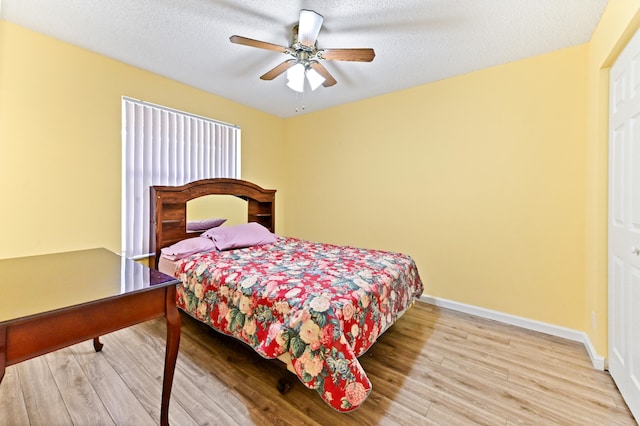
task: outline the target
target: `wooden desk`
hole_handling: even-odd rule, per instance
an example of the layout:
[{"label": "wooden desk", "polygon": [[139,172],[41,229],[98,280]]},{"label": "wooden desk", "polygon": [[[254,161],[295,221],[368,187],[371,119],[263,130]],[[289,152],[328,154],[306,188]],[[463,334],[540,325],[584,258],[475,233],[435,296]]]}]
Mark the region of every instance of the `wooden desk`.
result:
[{"label": "wooden desk", "polygon": [[105,249],[93,249],[71,252],[0,260],[0,384],[5,372],[5,367],[83,341],[93,339],[96,351],[103,349],[98,336],[154,318],[165,316],[167,325],[167,338],[161,408],[161,425],[167,425],[169,402],[180,338],[180,318],[176,305],[176,279],[119,256]]}]

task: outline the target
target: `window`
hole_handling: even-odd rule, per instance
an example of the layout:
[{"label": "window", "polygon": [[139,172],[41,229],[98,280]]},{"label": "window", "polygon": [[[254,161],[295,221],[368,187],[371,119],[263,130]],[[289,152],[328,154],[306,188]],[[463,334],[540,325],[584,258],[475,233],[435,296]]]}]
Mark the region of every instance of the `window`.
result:
[{"label": "window", "polygon": [[229,178],[240,178],[240,127],[134,99],[122,97],[122,255],[131,258],[142,258],[150,255],[149,243],[150,221],[150,185],[180,185],[200,179],[224,177]]}]

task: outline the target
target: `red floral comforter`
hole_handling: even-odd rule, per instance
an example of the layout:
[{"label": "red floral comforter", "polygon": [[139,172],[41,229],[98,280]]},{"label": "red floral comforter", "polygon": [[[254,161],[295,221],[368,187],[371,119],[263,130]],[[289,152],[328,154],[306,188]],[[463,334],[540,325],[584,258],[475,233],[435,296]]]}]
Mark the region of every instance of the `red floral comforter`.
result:
[{"label": "red floral comforter", "polygon": [[184,284],[178,286],[178,304],[180,308],[219,331],[244,341],[266,358],[275,358],[288,351],[297,376],[308,388],[315,389],[330,406],[339,411],[350,411],[360,406],[370,392],[372,386],[357,358],[366,352],[376,340],[416,298],[422,294],[423,286],[414,261],[403,254],[310,242],[298,239],[278,237],[277,243],[234,250],[193,255],[183,260],[175,274]]}]

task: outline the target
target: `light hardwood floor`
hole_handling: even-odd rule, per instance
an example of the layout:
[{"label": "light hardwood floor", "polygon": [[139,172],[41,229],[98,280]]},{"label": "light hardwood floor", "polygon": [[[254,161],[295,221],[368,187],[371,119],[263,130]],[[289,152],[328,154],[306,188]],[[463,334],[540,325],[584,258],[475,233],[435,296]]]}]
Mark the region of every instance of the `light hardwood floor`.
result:
[{"label": "light hardwood floor", "polygon": [[[313,391],[307,389],[278,362],[263,359],[245,346],[183,315],[183,330],[170,408],[171,425],[344,425],[473,425],[636,425],[608,373],[594,370],[581,344],[417,302],[360,360],[373,385],[373,391],[360,409],[348,414],[335,412]],[[9,367],[0,388],[0,425],[151,425],[158,424],[164,351],[164,321],[156,320],[103,336],[104,348],[100,354],[94,352],[90,341]],[[288,374],[292,381],[291,391],[281,396],[275,389],[276,380]]]}]

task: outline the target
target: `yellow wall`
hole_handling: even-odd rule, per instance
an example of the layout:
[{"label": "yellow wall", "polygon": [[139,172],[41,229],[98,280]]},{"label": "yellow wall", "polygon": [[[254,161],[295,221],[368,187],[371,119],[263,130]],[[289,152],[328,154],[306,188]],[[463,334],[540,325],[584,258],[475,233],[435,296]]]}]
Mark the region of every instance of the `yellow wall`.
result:
[{"label": "yellow wall", "polygon": [[[120,252],[121,190],[121,96],[128,96],[240,125],[242,129],[243,178],[258,182],[267,187],[279,188],[283,186],[280,162],[284,136],[284,123],[281,119],[87,51],[0,20],[0,179],[1,184],[0,231],[0,258],[101,246]],[[284,214],[277,214],[276,220],[284,220]]]},{"label": "yellow wall", "polygon": [[[585,288],[586,300],[587,332],[598,353],[607,355],[607,235],[608,113],[609,69],[624,46],[640,26],[640,0],[609,0],[606,10],[589,44],[588,61],[588,108],[587,131],[587,168],[586,183],[587,187],[586,212],[586,279]],[[593,312],[597,318],[596,325],[592,324],[590,318]]]},{"label": "yellow wall", "polygon": [[426,294],[580,330],[585,330],[584,254],[585,232],[586,44],[576,47],[288,120],[287,153],[290,174],[287,180],[287,233],[310,239],[400,251],[413,255],[425,282]]}]

